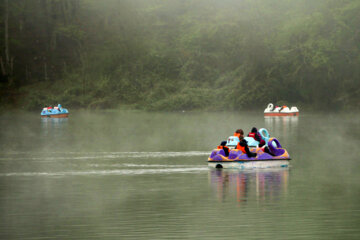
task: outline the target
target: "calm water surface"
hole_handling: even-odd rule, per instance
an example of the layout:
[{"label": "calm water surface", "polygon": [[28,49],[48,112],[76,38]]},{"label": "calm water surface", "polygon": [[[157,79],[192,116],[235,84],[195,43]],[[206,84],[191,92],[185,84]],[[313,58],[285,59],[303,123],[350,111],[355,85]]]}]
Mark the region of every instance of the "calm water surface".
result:
[{"label": "calm water surface", "polygon": [[[0,239],[360,239],[360,114],[302,114],[298,117],[287,117],[264,118],[262,112],[214,113],[151,113],[126,111],[114,112],[101,112],[81,111],[72,113],[68,119],[40,119],[39,113],[12,113],[0,115]],[[284,169],[248,170],[249,171],[208,169],[206,160],[211,150],[238,128],[243,128],[247,133],[253,126],[267,128],[272,136],[276,137],[292,156],[291,167]]]}]

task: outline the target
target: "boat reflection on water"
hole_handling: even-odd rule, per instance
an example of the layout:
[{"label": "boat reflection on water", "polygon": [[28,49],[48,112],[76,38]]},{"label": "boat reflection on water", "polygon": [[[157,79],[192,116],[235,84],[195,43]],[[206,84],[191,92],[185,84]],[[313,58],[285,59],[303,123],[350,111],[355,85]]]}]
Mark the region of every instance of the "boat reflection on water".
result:
[{"label": "boat reflection on water", "polygon": [[279,199],[283,196],[286,196],[287,192],[289,176],[289,168],[283,168],[279,169],[267,169],[246,171],[229,169],[214,169],[209,171],[209,182],[211,186],[216,192],[219,202],[227,201],[228,198],[232,199],[236,199],[239,205],[244,204],[248,201],[275,201]]},{"label": "boat reflection on water", "polygon": [[266,116],[264,117],[265,123],[265,128],[269,130],[271,134],[271,136],[275,136],[279,139],[281,139],[284,141],[288,141],[290,136],[292,138],[297,137],[298,133],[298,129],[299,117],[297,116]]},{"label": "boat reflection on water", "polygon": [[42,125],[45,126],[49,125],[56,126],[61,126],[61,125],[66,123],[68,122],[68,118],[40,118],[41,120]]},{"label": "boat reflection on water", "polygon": [[52,136],[61,136],[68,123],[68,118],[41,118],[41,122],[42,136],[47,136],[45,137]]}]

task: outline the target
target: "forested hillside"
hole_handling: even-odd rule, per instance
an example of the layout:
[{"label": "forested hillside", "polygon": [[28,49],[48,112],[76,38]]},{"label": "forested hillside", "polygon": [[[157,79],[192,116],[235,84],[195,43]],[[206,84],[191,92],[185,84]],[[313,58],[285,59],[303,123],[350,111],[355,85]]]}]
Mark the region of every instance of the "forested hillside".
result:
[{"label": "forested hillside", "polygon": [[319,109],[329,109],[360,108],[360,0],[185,0],[29,0],[1,0],[0,7],[1,15],[0,42],[1,48],[0,109],[10,107],[39,110],[46,105],[59,103],[68,108],[116,108],[124,106],[152,110],[177,110],[264,109],[269,102]]}]

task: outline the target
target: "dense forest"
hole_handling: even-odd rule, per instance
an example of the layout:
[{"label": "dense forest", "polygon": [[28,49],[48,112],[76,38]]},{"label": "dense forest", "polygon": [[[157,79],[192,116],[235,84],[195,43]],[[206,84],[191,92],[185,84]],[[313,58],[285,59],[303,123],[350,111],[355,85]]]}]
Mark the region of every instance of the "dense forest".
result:
[{"label": "dense forest", "polygon": [[59,103],[68,108],[130,108],[167,111],[174,110],[219,110],[264,109],[269,102],[326,110],[360,108],[360,0],[168,0],[0,0],[1,23],[0,36],[1,53],[0,58],[0,109],[19,108],[30,110],[39,110],[43,107]]}]

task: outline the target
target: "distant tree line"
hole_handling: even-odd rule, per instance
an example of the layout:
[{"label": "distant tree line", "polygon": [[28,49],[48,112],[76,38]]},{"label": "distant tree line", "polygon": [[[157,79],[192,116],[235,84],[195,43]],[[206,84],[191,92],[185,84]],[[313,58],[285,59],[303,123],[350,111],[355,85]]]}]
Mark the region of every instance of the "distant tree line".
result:
[{"label": "distant tree line", "polygon": [[47,105],[59,103],[68,108],[117,108],[122,106],[151,110],[227,110],[265,108],[268,103],[289,104],[317,109],[333,109],[360,108],[360,0],[279,0],[275,1],[261,0],[187,0],[162,1],[155,0],[1,0],[0,9],[2,14],[0,32],[0,108],[12,107],[37,110]]}]

